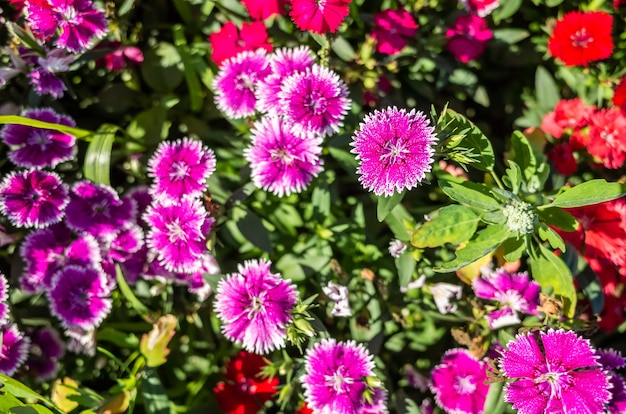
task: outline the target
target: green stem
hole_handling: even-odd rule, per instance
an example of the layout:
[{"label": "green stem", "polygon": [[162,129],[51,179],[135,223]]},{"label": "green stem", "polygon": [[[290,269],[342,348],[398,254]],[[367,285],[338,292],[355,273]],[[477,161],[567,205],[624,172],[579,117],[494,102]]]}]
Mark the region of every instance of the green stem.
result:
[{"label": "green stem", "polygon": [[488,171],[491,175],[494,180],[500,189],[504,190],[505,189],[503,185],[503,184],[499,178],[495,173],[493,169],[489,169]]}]

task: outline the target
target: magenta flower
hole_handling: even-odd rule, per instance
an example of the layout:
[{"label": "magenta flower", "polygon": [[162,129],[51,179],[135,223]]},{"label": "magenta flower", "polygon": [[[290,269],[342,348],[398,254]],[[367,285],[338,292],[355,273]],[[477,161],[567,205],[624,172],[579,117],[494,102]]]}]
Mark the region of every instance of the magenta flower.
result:
[{"label": "magenta flower", "polygon": [[[357,345],[355,341],[339,342],[331,338],[316,343],[312,348],[308,349],[305,358],[305,374],[299,377],[304,389],[305,399],[308,407],[315,413],[352,414],[376,414],[389,412],[385,406],[386,392],[381,387],[373,388],[368,385],[367,378],[375,379],[373,357],[361,343]],[[367,392],[372,394],[371,404],[363,395]]]},{"label": "magenta flower", "polygon": [[110,259],[114,260],[117,262],[121,263],[125,261],[133,254],[140,250],[144,244],[144,233],[141,227],[133,224],[120,231],[111,242],[108,247],[108,252]]},{"label": "magenta flower", "polygon": [[487,377],[487,365],[482,361],[478,360],[470,354],[468,350],[460,348],[455,348],[446,351],[440,364],[436,366],[432,372],[430,388],[434,394],[437,405],[448,413],[463,414],[479,414],[483,413],[485,401],[489,386],[485,384]]},{"label": "magenta flower", "polygon": [[0,209],[16,227],[28,227],[43,228],[60,221],[64,216],[64,212],[69,200],[69,190],[57,174],[40,170],[28,170],[24,171],[12,171],[0,184]]},{"label": "magenta flower", "polygon": [[616,371],[618,371],[626,366],[626,361],[619,351],[611,349],[599,349],[595,351],[598,357],[598,361],[602,366],[609,378],[610,385],[609,390],[611,394],[607,407],[607,412],[610,414],[622,414],[626,412],[626,384],[623,377]]},{"label": "magenta flower", "polygon": [[35,92],[40,96],[49,95],[57,99],[63,97],[64,93],[67,89],[67,88],[63,81],[53,73],[48,71],[42,67],[39,67],[32,70],[28,75]]},{"label": "magenta flower", "polygon": [[70,229],[77,233],[87,232],[100,240],[111,240],[123,228],[132,223],[136,213],[136,207],[132,199],[126,197],[120,198],[114,189],[109,186],[84,180],[74,184],[70,197],[70,201],[66,208],[66,223]]},{"label": "magenta flower", "polygon": [[0,327],[0,338],[3,338],[0,342],[0,373],[11,377],[17,370],[27,359],[30,343],[30,339],[20,332],[15,324],[8,324]]},{"label": "magenta flower", "polygon": [[47,291],[51,311],[61,322],[65,328],[79,328],[85,330],[93,329],[99,325],[109,313],[112,305],[110,297],[110,293],[104,273],[95,269],[73,265],[63,267],[54,275],[51,289]]},{"label": "magenta flower", "polygon": [[28,359],[26,363],[27,369],[35,378],[36,380],[41,382],[50,380],[55,378],[60,368],[59,359],[62,358],[65,352],[65,347],[57,330],[50,327],[45,327],[38,330],[35,334],[31,336],[32,340]]},{"label": "magenta flower", "polygon": [[0,326],[5,325],[9,318],[9,308],[8,304],[9,294],[9,285],[5,275],[0,272]]},{"label": "magenta flower", "polygon": [[244,51],[229,59],[221,65],[218,73],[214,79],[213,84],[215,91],[215,100],[217,107],[229,117],[233,119],[238,119],[254,115],[257,102],[255,95],[256,85],[264,80],[271,72],[268,55],[264,49],[258,49],[254,52]]},{"label": "magenta flower", "polygon": [[[75,138],[70,135],[47,129],[34,128],[22,125],[10,124],[3,129],[1,135],[4,143],[11,147],[8,156],[11,161],[18,166],[27,168],[36,167],[56,167],[59,163],[73,159],[76,153]],[[65,125],[71,127],[75,126],[74,120],[68,116],[57,114],[54,110],[47,108],[31,109],[24,112],[22,116],[40,121]]]},{"label": "magenta flower", "polygon": [[157,254],[158,260],[168,271],[186,273],[192,273],[198,270],[201,265],[199,258],[206,250],[205,228],[207,220],[211,220],[200,201],[196,199],[184,198],[178,203],[166,202],[162,200],[157,201],[149,207],[145,214],[144,219],[150,228],[146,240],[147,246]]},{"label": "magenta flower", "polygon": [[608,391],[609,380],[588,340],[579,337],[572,331],[556,330],[551,329],[546,332],[522,334],[518,334],[514,340],[509,342],[500,359],[500,364],[503,375],[513,381],[505,386],[505,400],[513,404],[513,408],[519,410],[519,414],[539,414],[547,412],[576,412],[594,414],[604,413],[604,407],[612,394]]},{"label": "magenta flower", "polygon": [[399,110],[395,107],[390,107],[382,111],[377,110],[367,115],[360,125],[360,131],[356,132],[350,145],[354,147],[351,152],[355,154],[360,163],[357,173],[360,174],[359,180],[366,189],[373,192],[377,195],[389,196],[397,192],[415,187],[425,178],[425,174],[432,169],[434,150],[432,146],[437,140],[433,128],[422,112],[413,110],[407,113],[405,109]]},{"label": "magenta flower", "polygon": [[257,110],[274,116],[280,112],[280,102],[277,98],[284,81],[290,76],[296,73],[303,72],[308,68],[312,68],[314,61],[314,56],[312,51],[306,46],[300,46],[296,48],[282,48],[275,51],[271,56],[270,62],[271,74],[265,78],[257,86],[255,93],[257,100]]},{"label": "magenta flower", "polygon": [[377,13],[374,17],[374,21],[375,27],[372,32],[372,36],[377,42],[376,48],[378,52],[389,55],[399,53],[407,44],[407,40],[414,37],[418,29],[418,25],[412,15],[407,11],[403,9],[394,10],[392,9],[387,9]]},{"label": "magenta flower", "polygon": [[148,162],[148,174],[155,179],[150,191],[156,197],[164,197],[174,200],[178,200],[184,197],[200,197],[206,186],[206,181],[215,170],[216,162],[214,154],[212,150],[202,145],[200,141],[185,138],[172,142],[162,142]]},{"label": "magenta flower", "polygon": [[223,322],[222,331],[228,339],[242,345],[245,350],[259,354],[264,354],[284,346],[286,338],[286,327],[292,320],[292,313],[298,297],[298,292],[292,283],[283,279],[281,275],[270,273],[270,262],[265,260],[249,260],[238,266],[238,272],[230,274],[219,282],[215,298],[214,307],[218,317]]},{"label": "magenta flower", "polygon": [[483,53],[489,40],[493,37],[493,33],[488,27],[486,20],[481,17],[474,15],[459,15],[455,21],[454,27],[446,29],[446,35],[449,39],[447,45],[448,50],[454,55],[456,59],[464,63],[468,62],[475,59]]},{"label": "magenta flower", "polygon": [[108,24],[104,12],[95,8],[91,0],[32,0],[27,2],[26,10],[28,23],[33,32],[47,40],[55,34],[58,29],[60,33],[55,44],[72,52],[83,52],[94,39],[102,38],[108,32]]},{"label": "magenta flower", "polygon": [[254,124],[251,144],[243,153],[250,164],[252,179],[256,186],[272,193],[280,197],[294,193],[298,193],[305,189],[314,177],[322,170],[321,149],[321,138],[313,136],[304,139],[294,135],[292,124],[283,118],[275,117],[264,117]]},{"label": "magenta flower", "polygon": [[351,104],[346,85],[335,72],[325,67],[315,64],[304,72],[298,72],[286,78],[280,92],[276,98],[280,100],[280,113],[293,123],[294,132],[300,136],[306,136],[309,132],[325,136],[338,132],[343,123],[343,119]]}]

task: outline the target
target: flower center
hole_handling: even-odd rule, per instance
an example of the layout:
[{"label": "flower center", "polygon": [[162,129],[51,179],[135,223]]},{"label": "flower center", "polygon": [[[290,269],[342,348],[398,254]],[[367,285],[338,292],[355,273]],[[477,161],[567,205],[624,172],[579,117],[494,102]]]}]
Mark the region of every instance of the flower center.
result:
[{"label": "flower center", "polygon": [[250,306],[248,312],[248,318],[253,319],[256,315],[260,313],[264,313],[265,309],[265,304],[266,290],[257,296],[250,296],[251,301]]},{"label": "flower center", "polygon": [[185,241],[189,238],[187,234],[177,220],[167,224],[168,236],[170,242],[174,243],[178,241]]},{"label": "flower center", "polygon": [[63,15],[63,20],[69,23],[78,24],[77,17],[78,14],[75,8],[71,6],[65,6],[61,11],[62,17]]},{"label": "flower center", "polygon": [[562,391],[568,387],[569,383],[570,377],[567,372],[558,372],[550,371],[543,374],[534,380],[536,384],[544,384],[549,386],[550,398],[554,398],[561,399]]},{"label": "flower center", "polygon": [[512,290],[508,290],[505,292],[497,292],[495,296],[497,301],[499,301],[503,306],[508,307],[514,310],[518,311],[522,311],[522,306],[525,301],[522,297],[518,291]]},{"label": "flower center", "polygon": [[346,371],[342,365],[333,375],[325,375],[324,377],[326,386],[331,387],[339,394],[347,392],[347,387],[344,387],[344,384],[349,385],[354,383],[354,379],[349,377],[344,377],[341,371]]},{"label": "flower center", "polygon": [[295,160],[298,158],[293,154],[282,148],[278,148],[274,149],[270,149],[270,155],[273,161],[281,161],[285,164],[290,164]]},{"label": "flower center", "polygon": [[585,48],[595,40],[587,33],[586,28],[582,28],[574,33],[570,38],[574,47]]},{"label": "flower center", "polygon": [[253,90],[254,88],[255,76],[252,75],[247,73],[242,73],[237,76],[236,81],[236,86],[235,84],[236,89],[243,90]]},{"label": "flower center", "polygon": [[170,179],[174,181],[184,179],[189,173],[189,166],[185,163],[173,163],[169,173]]},{"label": "flower center", "polygon": [[469,394],[473,393],[476,389],[476,385],[474,381],[473,377],[468,375],[469,376],[460,376],[456,377],[455,381],[453,386],[458,393],[462,395]]},{"label": "flower center", "polygon": [[397,139],[395,142],[391,141],[387,141],[382,148],[382,152],[380,156],[380,161],[385,162],[389,164],[395,164],[400,163],[404,161],[406,157],[410,152],[406,144],[403,140]]},{"label": "flower center", "polygon": [[304,104],[305,108],[310,112],[315,115],[320,115],[326,112],[327,104],[327,100],[318,93],[312,93],[308,98],[308,99]]}]

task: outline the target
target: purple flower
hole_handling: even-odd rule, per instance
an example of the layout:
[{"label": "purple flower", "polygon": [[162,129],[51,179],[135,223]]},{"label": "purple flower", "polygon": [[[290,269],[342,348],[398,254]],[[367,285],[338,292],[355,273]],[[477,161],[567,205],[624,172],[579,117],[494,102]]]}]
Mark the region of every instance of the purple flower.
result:
[{"label": "purple flower", "polygon": [[314,62],[314,57],[312,51],[306,46],[300,46],[296,48],[282,48],[275,51],[271,56],[270,65],[272,73],[259,83],[255,92],[257,100],[257,110],[274,115],[280,113],[280,105],[277,97],[286,78],[295,73],[306,71],[307,68],[311,68]]},{"label": "purple flower", "polygon": [[479,414],[483,413],[485,401],[489,387],[485,382],[487,378],[487,365],[470,354],[468,350],[460,348],[456,348],[446,351],[440,364],[435,367],[431,375],[431,389],[434,394],[437,405],[448,413],[461,414]]},{"label": "purple flower", "polygon": [[15,324],[9,324],[1,326],[0,330],[0,338],[2,338],[0,349],[0,373],[11,377],[26,360],[29,351],[30,339],[20,332]]},{"label": "purple flower", "polygon": [[215,90],[215,100],[217,107],[229,117],[233,119],[238,119],[253,115],[255,112],[256,102],[255,91],[256,85],[271,73],[269,63],[269,59],[264,49],[258,49],[254,52],[248,51],[241,52],[235,57],[229,59],[220,66],[220,69],[213,82],[213,86]]},{"label": "purple flower", "polygon": [[50,380],[55,378],[60,368],[59,359],[62,358],[65,352],[65,347],[57,330],[49,327],[44,327],[31,336],[32,340],[29,356],[26,364],[28,371],[34,375],[35,379],[41,382]]},{"label": "purple flower", "polygon": [[252,138],[252,143],[243,153],[250,164],[252,179],[256,186],[272,193],[280,197],[294,193],[298,193],[305,189],[311,181],[322,170],[321,149],[321,139],[313,137],[301,138],[293,134],[290,121],[277,117],[265,117],[255,123]]},{"label": "purple flower", "polygon": [[359,180],[364,187],[378,195],[390,196],[397,192],[415,187],[425,178],[425,174],[431,171],[434,151],[432,146],[437,140],[433,128],[422,112],[413,110],[407,113],[405,109],[399,110],[395,107],[390,107],[382,111],[377,110],[367,115],[360,125],[360,130],[356,132],[350,145],[354,147],[351,152],[355,154],[360,163],[357,172],[360,176]]},{"label": "purple flower", "polygon": [[597,349],[596,353],[599,362],[609,377],[611,398],[608,403],[607,410],[608,414],[621,414],[626,412],[626,384],[622,376],[616,371],[626,366],[626,361],[619,351],[611,349]]},{"label": "purple flower", "polygon": [[222,330],[225,336],[230,340],[242,345],[245,350],[259,354],[264,354],[284,346],[286,338],[286,327],[292,320],[291,312],[296,304],[298,293],[294,285],[284,279],[278,274],[270,273],[270,262],[265,260],[249,260],[238,266],[238,272],[230,274],[219,282],[214,304],[217,314],[223,325]]},{"label": "purple flower", "polygon": [[550,329],[546,332],[518,334],[515,339],[509,342],[500,359],[500,364],[503,375],[513,381],[505,386],[505,400],[513,404],[513,408],[519,410],[519,414],[540,414],[546,412],[576,412],[594,414],[604,413],[604,407],[612,394],[608,391],[609,380],[588,340],[579,337],[572,331],[556,330]]},{"label": "purple flower", "polygon": [[51,289],[47,291],[51,311],[61,322],[65,328],[78,328],[88,330],[97,327],[109,313],[111,309],[110,291],[108,286],[106,277],[103,272],[92,268],[71,265],[64,267],[54,275]]},{"label": "purple flower", "polygon": [[69,338],[67,345],[67,350],[74,353],[84,354],[90,356],[95,356],[96,348],[96,329],[84,329],[77,327],[71,327],[65,331],[65,335]]},{"label": "purple flower", "polygon": [[68,227],[77,233],[86,232],[101,240],[111,240],[123,228],[132,223],[136,213],[136,206],[131,198],[120,198],[112,187],[84,180],[74,184],[70,197],[70,201],[66,208],[66,223]]},{"label": "purple flower", "polygon": [[9,316],[9,308],[8,304],[9,294],[9,285],[5,275],[0,272],[0,326],[5,324],[8,320]]},{"label": "purple flower", "polygon": [[108,252],[110,259],[114,260],[120,263],[124,262],[133,254],[143,247],[144,243],[144,233],[141,227],[137,225],[131,225],[126,228],[121,230],[110,243],[108,247]]},{"label": "purple flower", "polygon": [[68,194],[69,190],[57,174],[39,170],[28,170],[24,171],[12,171],[0,184],[0,209],[16,227],[28,227],[43,228],[60,221],[64,216],[64,211],[69,200]]},{"label": "purple flower", "polygon": [[126,193],[125,197],[132,199],[137,207],[136,216],[134,220],[140,226],[144,227],[147,225],[143,220],[143,216],[148,207],[152,204],[153,198],[148,187],[144,186],[137,187],[133,187]]},{"label": "purple flower", "polygon": [[[76,153],[75,139],[73,136],[56,131],[47,129],[36,128],[20,125],[10,124],[3,129],[1,134],[3,141],[12,148],[8,153],[9,159],[18,166],[27,168],[36,167],[56,167],[59,163],[73,159]],[[21,115],[28,118],[45,122],[65,125],[71,127],[75,126],[74,120],[68,116],[57,114],[54,110],[48,108],[30,109]]]},{"label": "purple flower", "polygon": [[305,136],[310,133],[326,136],[338,132],[343,123],[343,119],[351,104],[346,85],[335,72],[325,67],[314,64],[311,68],[303,72],[297,72],[285,79],[280,92],[276,98],[280,100],[280,113],[293,123],[294,132],[300,136]]},{"label": "purple flower", "polygon": [[[299,377],[304,389],[305,399],[308,406],[314,413],[353,414],[371,414],[388,412],[385,406],[386,392],[380,387],[373,388],[368,385],[368,379],[375,379],[373,370],[374,366],[373,357],[361,343],[357,345],[355,341],[339,342],[332,338],[317,343],[307,351],[305,358],[305,374]],[[365,397],[368,392],[372,398],[370,404]]]},{"label": "purple flower", "polygon": [[56,41],[56,45],[66,49],[71,52],[82,52],[87,48],[92,40],[103,37],[107,33],[108,25],[104,12],[95,8],[93,3],[89,0],[37,0],[27,2],[26,11],[29,24],[34,33],[41,36],[46,40],[51,38],[58,29],[60,34]]},{"label": "purple flower", "polygon": [[174,200],[178,200],[184,197],[200,197],[206,186],[206,181],[215,170],[216,162],[213,151],[202,145],[200,141],[185,138],[172,142],[162,142],[155,153],[148,162],[148,174],[154,178],[154,183],[150,192],[156,197],[164,197]]},{"label": "purple flower", "polygon": [[63,81],[53,73],[48,71],[41,67],[33,69],[29,74],[30,82],[37,94],[41,96],[48,95],[56,99],[63,97],[64,93],[67,89],[67,88]]},{"label": "purple flower", "polygon": [[206,211],[198,199],[184,198],[178,203],[174,203],[158,200],[145,211],[144,219],[150,228],[146,242],[149,248],[156,252],[158,260],[166,269],[173,272],[192,273],[198,270],[202,264],[199,258],[207,249],[204,229],[207,220],[212,220],[208,216]]}]

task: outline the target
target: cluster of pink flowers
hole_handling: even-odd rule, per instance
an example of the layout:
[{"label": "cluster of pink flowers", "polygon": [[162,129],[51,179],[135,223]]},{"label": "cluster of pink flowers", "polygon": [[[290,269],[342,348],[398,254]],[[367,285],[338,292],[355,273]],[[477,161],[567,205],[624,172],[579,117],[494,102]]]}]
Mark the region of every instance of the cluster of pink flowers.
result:
[{"label": "cluster of pink flowers", "polygon": [[372,32],[372,36],[377,42],[376,47],[378,52],[389,55],[399,53],[407,44],[407,40],[414,37],[418,29],[418,25],[412,15],[404,9],[387,9],[377,13],[374,17],[374,23],[375,27]]},{"label": "cluster of pink flowers", "polygon": [[322,169],[321,146],[324,137],[338,132],[350,103],[345,83],[332,70],[316,64],[311,51],[304,46],[293,49],[280,49],[269,56],[264,50],[244,51],[224,63],[214,80],[215,98],[217,107],[233,119],[248,117],[258,112],[264,115],[253,123],[252,142],[244,153],[251,167],[253,182],[259,187],[280,196],[301,192]]},{"label": "cluster of pink flowers", "polygon": [[558,172],[566,176],[576,173],[578,165],[575,154],[582,155],[587,153],[597,162],[610,169],[621,168],[626,160],[626,138],[622,132],[626,127],[626,116],[619,107],[598,109],[594,106],[587,105],[579,98],[567,100],[560,100],[552,111],[545,116],[540,127],[558,141],[547,155],[553,162]]}]

